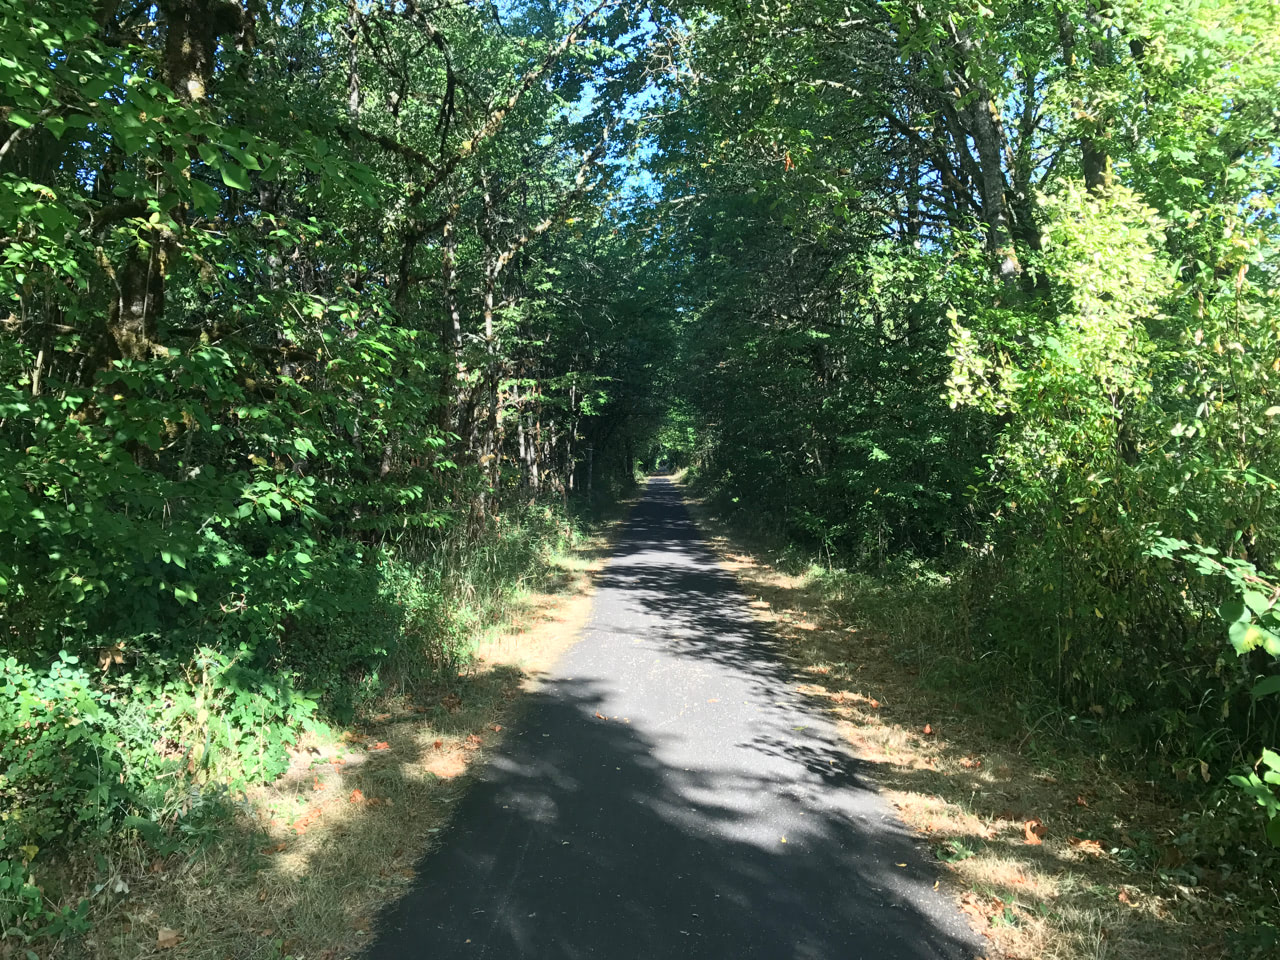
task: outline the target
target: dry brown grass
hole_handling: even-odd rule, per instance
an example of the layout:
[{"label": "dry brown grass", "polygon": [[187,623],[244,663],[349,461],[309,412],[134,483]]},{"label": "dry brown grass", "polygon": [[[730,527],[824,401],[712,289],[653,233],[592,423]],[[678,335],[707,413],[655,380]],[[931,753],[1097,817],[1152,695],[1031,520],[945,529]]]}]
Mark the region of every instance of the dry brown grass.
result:
[{"label": "dry brown grass", "polygon": [[[444,686],[396,699],[362,725],[325,740],[309,737],[293,753],[289,771],[274,783],[251,791],[232,827],[221,825],[204,848],[185,856],[152,860],[141,845],[124,848],[107,867],[110,880],[94,897],[93,930],[85,938],[56,946],[59,956],[130,960],[161,956],[173,960],[334,960],[359,953],[379,910],[399,896],[415,878],[415,865],[439,840],[476,767],[518,719],[520,694],[533,687],[580,633],[589,616],[594,577],[603,564],[609,540],[604,535],[559,560],[554,592],[529,595],[506,623],[483,640],[474,663]],[[103,864],[84,866],[101,881]]]},{"label": "dry brown grass", "polygon": [[1182,853],[1166,840],[1176,835],[1181,812],[1157,801],[1148,787],[1098,758],[1033,758],[1024,753],[1025,731],[1010,723],[1008,715],[962,688],[942,692],[922,686],[917,671],[902,665],[903,638],[884,637],[844,616],[808,575],[786,575],[751,553],[732,530],[694,500],[694,516],[752,601],[753,612],[782,639],[795,667],[797,688],[838,717],[840,730],[874,768],[885,793],[907,824],[928,838],[941,860],[958,906],[990,944],[992,956],[1062,960],[1174,960],[1227,956],[1225,925],[1238,911],[1224,898],[1164,881],[1126,856],[1137,836],[1155,838],[1156,856],[1167,866],[1177,866]]}]

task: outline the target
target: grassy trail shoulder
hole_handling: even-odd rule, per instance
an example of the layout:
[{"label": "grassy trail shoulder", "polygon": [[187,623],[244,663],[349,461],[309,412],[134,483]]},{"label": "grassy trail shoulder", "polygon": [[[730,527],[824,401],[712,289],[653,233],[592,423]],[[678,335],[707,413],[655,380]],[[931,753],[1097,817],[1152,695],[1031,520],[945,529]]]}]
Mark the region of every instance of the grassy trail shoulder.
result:
[{"label": "grassy trail shoulder", "polygon": [[1031,748],[1033,730],[989,690],[964,685],[928,686],[914,660],[920,639],[897,632],[909,621],[881,618],[844,584],[838,589],[815,569],[789,574],[770,562],[768,550],[685,490],[695,520],[752,601],[753,613],[783,641],[799,690],[839,718],[840,729],[874,773],[906,824],[929,840],[961,909],[991,946],[991,957],[1064,960],[1176,960],[1180,958],[1266,955],[1236,933],[1248,913],[1240,898],[1191,879],[1180,869],[1191,854],[1176,842],[1186,831],[1186,814],[1116,763],[1039,737]]},{"label": "grassy trail shoulder", "polygon": [[377,914],[412,884],[415,865],[446,833],[453,807],[467,789],[473,772],[518,720],[522,693],[536,687],[549,668],[577,639],[589,615],[596,573],[602,568],[617,524],[616,516],[597,525],[595,534],[547,558],[530,589],[518,589],[503,616],[485,629],[466,665],[442,680],[390,694],[354,723],[323,737],[308,733],[291,752],[289,769],[275,781],[248,790],[232,817],[213,822],[206,837],[194,837],[176,853],[159,857],[142,841],[114,843],[109,850],[72,858],[45,893],[68,902],[89,898],[91,930],[82,937],[22,946],[14,955],[132,960],[161,956],[178,960],[331,960],[358,955],[367,941]]}]

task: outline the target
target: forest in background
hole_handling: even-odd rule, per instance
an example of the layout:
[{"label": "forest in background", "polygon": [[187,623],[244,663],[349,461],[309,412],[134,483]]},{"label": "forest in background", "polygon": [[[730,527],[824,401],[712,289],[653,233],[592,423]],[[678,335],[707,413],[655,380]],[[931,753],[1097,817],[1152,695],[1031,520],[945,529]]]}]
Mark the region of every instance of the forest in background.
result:
[{"label": "forest in background", "polygon": [[[1276,532],[1280,462],[1280,231],[1276,213],[1280,127],[1280,12],[1267,0],[1032,3],[704,4],[684,35],[681,96],[656,128],[664,233],[679,252],[682,388],[663,435],[720,503],[830,568],[836,594],[869,575],[895,606],[898,629],[1021,710],[1029,737],[1045,727],[1114,757],[1186,805],[1190,822],[1175,839],[1190,855],[1178,875],[1193,885],[1234,870],[1266,877],[1280,836],[1280,584]],[[1275,907],[1277,890],[1267,879],[1255,888]]]},{"label": "forest in background", "polygon": [[52,905],[37,880],[54,857],[128,834],[171,848],[228,813],[242,787],[280,775],[299,733],[359,717],[388,694],[445,677],[467,659],[476,632],[505,594],[536,572],[545,551],[572,535],[574,502],[631,482],[626,459],[658,381],[649,366],[663,331],[647,309],[646,262],[623,209],[608,204],[631,127],[621,103],[643,82],[645,63],[628,54],[629,12],[612,0],[579,10],[531,2],[503,11],[472,3],[53,2],[0,9],[0,208],[5,229],[0,280],[8,307],[0,347],[0,625],[0,922],[10,935],[57,936],[84,929],[83,905]]},{"label": "forest in background", "polygon": [[9,306],[0,335],[0,628],[0,924],[23,937],[59,937],[83,929],[83,909],[51,904],[35,879],[51,857],[132,836],[179,843],[225,813],[243,785],[275,777],[300,731],[357,717],[390,692],[430,682],[465,661],[477,622],[568,530],[575,503],[622,490],[638,465],[683,464],[715,498],[850,577],[874,577],[907,602],[946,611],[935,642],[1035,710],[1046,704],[1072,718],[1068,729],[1128,758],[1205,820],[1187,838],[1192,883],[1227,862],[1257,879],[1280,837],[1280,573],[1276,548],[1280,351],[1276,209],[1280,17],[1270,0],[1086,0],[1082,2],[526,3],[45,0],[37,8],[5,0],[0,8],[0,284]]}]

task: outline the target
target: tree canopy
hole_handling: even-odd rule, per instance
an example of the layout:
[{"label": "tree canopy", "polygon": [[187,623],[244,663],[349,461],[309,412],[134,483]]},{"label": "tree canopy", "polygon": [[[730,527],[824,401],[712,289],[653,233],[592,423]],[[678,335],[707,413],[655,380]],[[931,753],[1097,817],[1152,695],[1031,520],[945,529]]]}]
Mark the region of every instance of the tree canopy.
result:
[{"label": "tree canopy", "polygon": [[[0,341],[0,612],[6,658],[0,666],[0,797],[25,815],[0,820],[0,852],[60,842],[146,814],[160,759],[143,748],[161,734],[184,746],[188,775],[226,782],[273,776],[289,737],[306,724],[351,716],[425,627],[406,604],[405,584],[441,567],[441,544],[477,544],[530,506],[618,491],[656,461],[685,464],[708,491],[833,563],[888,573],[913,565],[948,571],[973,602],[956,638],[976,658],[993,654],[1076,711],[1119,719],[1130,744],[1163,778],[1205,769],[1232,780],[1266,815],[1248,842],[1280,844],[1280,575],[1276,536],[1280,461],[1279,17],[1271,0],[1087,0],[1045,3],[842,0],[628,3],[312,0],[47,0],[35,6],[0,0],[0,290],[9,306]],[[193,743],[208,754],[216,716],[225,758],[190,764]]]},{"label": "tree canopy", "polygon": [[1105,2],[1036,4],[820,3],[689,5],[673,34],[683,58],[652,127],[665,228],[682,273],[675,295],[681,312],[682,414],[694,427],[693,456],[710,488],[826,556],[883,570],[920,562],[958,575],[973,611],[954,639],[975,658],[993,656],[1084,715],[1115,717],[1158,777],[1250,764],[1235,780],[1268,812],[1270,838],[1280,843],[1275,745],[1276,561],[1278,381],[1276,213],[1280,20],[1266,2]]}]

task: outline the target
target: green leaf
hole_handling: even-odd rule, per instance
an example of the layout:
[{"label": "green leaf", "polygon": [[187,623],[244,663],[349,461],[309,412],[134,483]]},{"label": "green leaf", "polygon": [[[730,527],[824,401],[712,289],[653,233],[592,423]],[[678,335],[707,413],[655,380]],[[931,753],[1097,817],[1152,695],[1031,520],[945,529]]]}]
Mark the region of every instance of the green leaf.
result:
[{"label": "green leaf", "polygon": [[1280,675],[1265,678],[1254,685],[1251,691],[1251,695],[1254,700],[1265,696],[1280,694]]},{"label": "green leaf", "polygon": [[1232,624],[1229,633],[1230,640],[1238,655],[1243,655],[1261,647],[1274,655],[1280,652],[1280,638],[1255,624],[1244,622],[1237,622]]},{"label": "green leaf", "polygon": [[1246,590],[1243,595],[1244,602],[1253,613],[1260,615],[1265,613],[1271,608],[1271,602],[1266,596],[1259,592],[1251,590]]},{"label": "green leaf", "polygon": [[153,821],[134,815],[128,815],[123,820],[123,826],[136,830],[150,846],[158,846],[162,839],[163,835],[162,827]]},{"label": "green leaf", "polygon": [[230,161],[224,161],[219,168],[224,183],[229,187],[245,191],[251,190],[251,184],[247,171],[242,167]]},{"label": "green leaf", "polygon": [[1268,840],[1273,847],[1280,848],[1280,817],[1274,817],[1269,820],[1266,827],[1266,833]]},{"label": "green leaf", "polygon": [[1244,602],[1239,598],[1231,598],[1223,603],[1218,610],[1219,616],[1228,623],[1247,622],[1250,618]]},{"label": "green leaf", "polygon": [[216,213],[221,203],[221,198],[215,190],[201,180],[193,179],[190,183],[194,207],[200,212],[209,215]]}]

